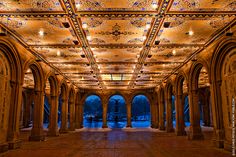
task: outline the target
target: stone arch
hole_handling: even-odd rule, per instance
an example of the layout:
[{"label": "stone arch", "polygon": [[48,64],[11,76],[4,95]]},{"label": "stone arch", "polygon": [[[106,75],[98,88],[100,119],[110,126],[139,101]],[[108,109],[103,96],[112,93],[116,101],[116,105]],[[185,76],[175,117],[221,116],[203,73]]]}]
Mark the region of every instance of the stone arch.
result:
[{"label": "stone arch", "polygon": [[92,95],[96,95],[97,96],[102,100],[102,98],[101,94],[100,94],[96,92],[90,91],[92,92],[89,92],[82,96],[81,100],[81,104],[84,105],[86,98]]},{"label": "stone arch", "polygon": [[[232,39],[226,39],[222,40],[216,48],[213,54],[211,62],[210,70],[210,74],[212,81],[211,95],[212,101],[213,120],[214,126],[215,132],[214,130],[215,136],[214,141],[217,147],[223,148],[223,147],[228,150],[231,150],[231,143],[232,137],[231,139],[232,134],[230,129],[229,128],[230,124],[228,116],[225,114],[230,113],[231,107],[227,107],[227,105],[231,104],[231,102],[226,103],[227,101],[227,97],[225,94],[227,83],[230,83],[230,80],[224,80],[224,75],[226,71],[225,71],[230,64],[233,64],[233,58],[235,62],[236,43],[236,39],[234,38],[230,38]],[[229,92],[228,90],[228,93],[235,93],[233,92]],[[231,88],[234,87],[233,83]],[[228,75],[229,77],[229,72]]]},{"label": "stone arch", "polygon": [[174,86],[176,94],[177,95],[184,93],[183,92],[182,88],[184,80],[185,81],[187,82],[188,79],[185,73],[181,72],[179,72],[175,80],[175,84],[174,85],[176,86]]},{"label": "stone arch", "polygon": [[[0,129],[1,131],[0,140],[0,144],[4,143],[2,146],[3,146],[3,150],[7,150],[9,148],[11,149],[15,147],[15,144],[19,137],[19,132],[20,114],[21,108],[22,92],[21,94],[22,88],[22,84],[23,80],[21,79],[22,77],[22,65],[21,63],[19,54],[17,50],[13,45],[13,44],[8,41],[4,40],[0,40],[0,56],[1,54],[0,62],[1,66],[0,71],[1,79],[4,79],[1,81],[3,84],[2,89],[0,92],[2,94],[4,94],[0,96],[0,98],[2,102],[4,98],[6,104],[0,103],[0,104],[5,106],[6,107],[2,108],[1,117],[9,117],[7,118],[3,118],[6,120],[2,122],[1,123]],[[8,146],[6,143],[8,140],[11,144]],[[4,88],[5,85],[5,90]]]}]

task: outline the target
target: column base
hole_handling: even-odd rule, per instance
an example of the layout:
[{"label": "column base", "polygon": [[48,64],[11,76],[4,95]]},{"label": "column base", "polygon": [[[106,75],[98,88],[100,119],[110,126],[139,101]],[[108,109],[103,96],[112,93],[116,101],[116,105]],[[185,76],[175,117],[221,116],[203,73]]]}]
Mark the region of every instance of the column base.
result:
[{"label": "column base", "polygon": [[181,131],[176,131],[176,135],[179,136],[186,136],[187,134],[185,130]]},{"label": "column base", "polygon": [[126,128],[132,128],[132,126],[130,125],[126,125]]},{"label": "column base", "polygon": [[21,147],[22,141],[20,140],[14,140],[16,141],[12,141],[8,142],[8,148],[11,149],[17,149]]},{"label": "column base", "polygon": [[169,127],[171,128],[166,128],[166,132],[169,133],[174,132],[175,131],[173,127]]},{"label": "column base", "polygon": [[154,128],[155,129],[159,127],[155,124],[151,124],[151,128]]},{"label": "column base", "polygon": [[75,131],[75,130],[74,126],[73,128],[69,128],[69,131]]},{"label": "column base", "polygon": [[0,143],[0,153],[2,153],[8,151],[8,146],[9,148],[8,143]]},{"label": "column base", "polygon": [[164,126],[160,126],[159,129],[159,130],[163,130],[164,132],[165,128]]},{"label": "column base", "polygon": [[108,128],[108,126],[107,125],[103,125],[102,128]]},{"label": "column base", "polygon": [[48,131],[47,136],[51,137],[55,137],[59,136],[59,132],[57,131],[55,132],[49,132]]},{"label": "column base", "polygon": [[32,135],[29,137],[29,141],[45,141],[45,136],[43,135]]},{"label": "column base", "polygon": [[228,151],[232,151],[232,142],[225,140],[224,143],[224,150]]},{"label": "column base", "polygon": [[215,130],[213,137],[213,140],[212,138],[214,146],[216,146],[218,148],[224,148],[224,132],[225,131],[221,130],[217,129],[219,130]]},{"label": "column base", "polygon": [[64,134],[68,133],[68,130],[66,129],[61,129],[60,128],[59,133]]},{"label": "column base", "polygon": [[188,139],[191,140],[200,140],[204,139],[204,137],[202,133],[201,128],[200,126],[194,126],[196,127],[190,126],[190,130],[188,135]]}]

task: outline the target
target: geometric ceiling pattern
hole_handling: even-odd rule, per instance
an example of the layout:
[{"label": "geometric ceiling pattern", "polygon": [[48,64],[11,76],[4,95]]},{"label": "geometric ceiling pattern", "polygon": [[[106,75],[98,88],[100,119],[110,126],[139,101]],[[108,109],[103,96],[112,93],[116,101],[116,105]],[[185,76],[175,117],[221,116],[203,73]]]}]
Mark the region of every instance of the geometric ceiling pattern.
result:
[{"label": "geometric ceiling pattern", "polygon": [[[0,25],[5,29],[10,30],[11,34],[31,51],[38,55],[39,59],[45,61],[68,79],[74,84],[80,88],[99,89],[130,89],[151,88],[156,86],[172,74],[197,52],[201,50],[225,28],[235,21],[236,3],[234,0],[128,0],[16,0],[1,0],[0,5]],[[203,70],[201,81],[203,87],[207,76]],[[32,78],[26,76],[26,84],[32,84]]]}]

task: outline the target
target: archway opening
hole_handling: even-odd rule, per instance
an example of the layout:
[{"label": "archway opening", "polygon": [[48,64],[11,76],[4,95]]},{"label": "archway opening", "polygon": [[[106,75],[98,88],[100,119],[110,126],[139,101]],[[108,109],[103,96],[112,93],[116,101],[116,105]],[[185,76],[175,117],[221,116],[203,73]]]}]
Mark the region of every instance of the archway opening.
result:
[{"label": "archway opening", "polygon": [[120,95],[112,95],[114,96],[110,97],[108,104],[107,121],[108,127],[111,128],[122,128],[126,127],[127,121],[127,117],[126,106],[125,99]]},{"label": "archway opening", "polygon": [[131,111],[132,116],[131,119],[132,127],[137,128],[150,127],[151,123],[150,105],[148,98],[144,95],[138,95],[134,97],[132,102]]},{"label": "archway opening", "polygon": [[25,73],[24,78],[23,88],[22,93],[23,96],[22,107],[23,105],[22,109],[21,114],[23,118],[23,126],[21,126],[21,130],[31,130],[33,124],[33,120],[34,102],[34,96],[35,82],[33,74],[31,69],[29,68],[28,68]]},{"label": "archway opening", "polygon": [[203,126],[211,127],[212,125],[212,117],[211,106],[210,89],[210,85],[207,71],[205,67],[202,67],[200,71],[200,73],[198,79],[198,94],[199,100],[200,118],[200,125]]},{"label": "archway opening", "polygon": [[181,82],[181,86],[180,88],[182,87],[181,93],[183,100],[183,109],[184,119],[184,123],[185,127],[189,127],[190,125],[190,119],[189,106],[188,91],[188,89],[187,84],[185,79],[183,78]]},{"label": "archway opening", "polygon": [[101,98],[99,96],[95,95],[91,95],[87,97],[84,103],[83,126],[86,128],[101,128],[102,126],[102,120],[103,112]]}]

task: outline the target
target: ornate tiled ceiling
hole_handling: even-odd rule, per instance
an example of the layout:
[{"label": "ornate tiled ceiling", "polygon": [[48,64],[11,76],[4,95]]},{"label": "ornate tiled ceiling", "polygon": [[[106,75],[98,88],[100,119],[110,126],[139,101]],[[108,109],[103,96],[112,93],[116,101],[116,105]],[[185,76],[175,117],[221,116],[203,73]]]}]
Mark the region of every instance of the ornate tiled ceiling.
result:
[{"label": "ornate tiled ceiling", "polygon": [[[38,54],[42,60],[46,60],[50,65],[80,88],[99,89],[127,89],[150,88],[155,87],[173,73],[180,67],[196,52],[202,49],[226,27],[235,22],[236,4],[235,0],[49,0],[0,0],[0,23],[3,28],[9,30],[10,33],[31,51]],[[33,83],[32,72],[27,72],[25,79],[25,87],[31,87]],[[206,72],[203,70],[200,76],[200,87],[208,84]]]}]

